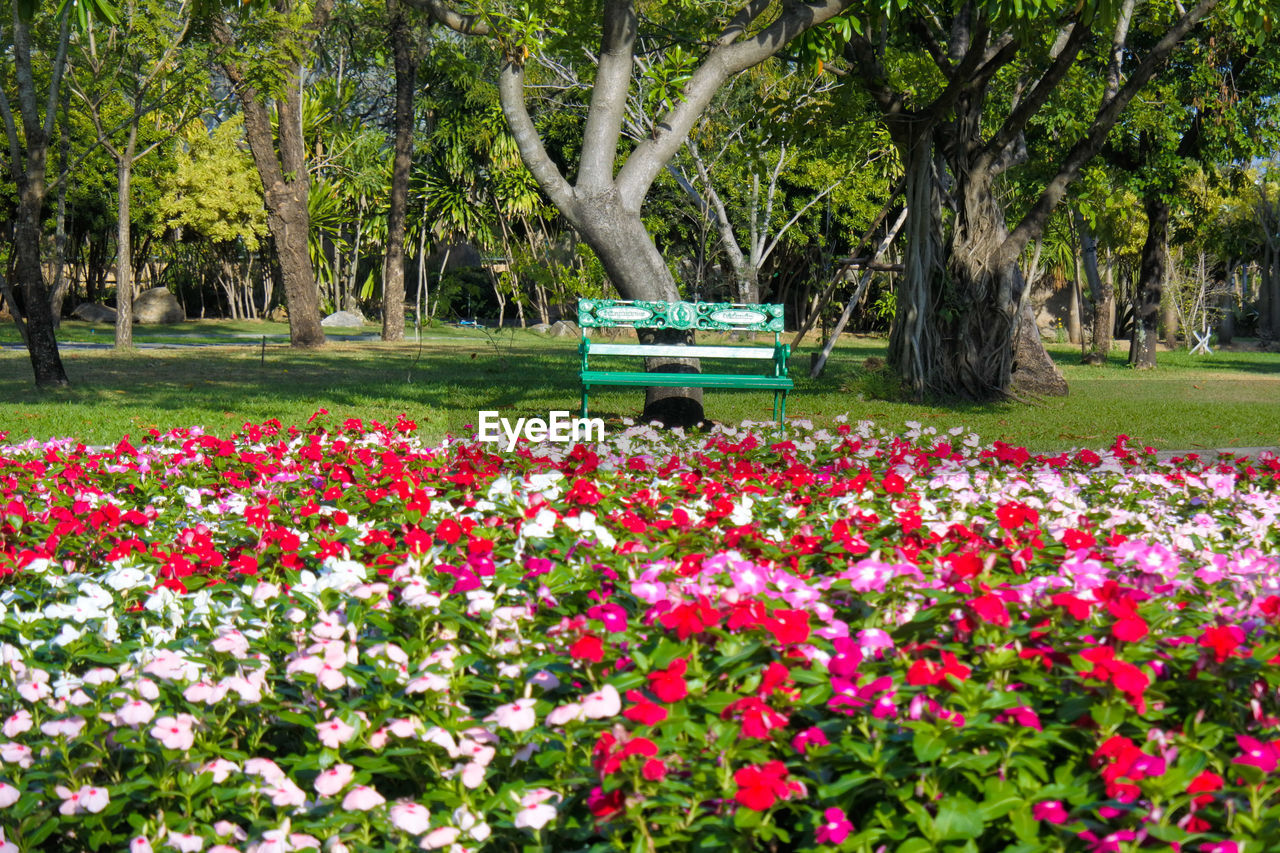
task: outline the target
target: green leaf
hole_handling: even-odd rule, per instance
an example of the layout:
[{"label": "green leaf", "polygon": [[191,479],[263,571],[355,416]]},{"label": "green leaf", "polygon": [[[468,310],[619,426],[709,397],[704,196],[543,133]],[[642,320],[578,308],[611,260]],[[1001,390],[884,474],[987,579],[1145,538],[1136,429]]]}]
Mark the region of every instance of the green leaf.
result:
[{"label": "green leaf", "polygon": [[980,810],[974,802],[963,795],[955,794],[946,797],[941,803],[934,821],[935,832],[940,840],[962,840],[976,838],[982,834],[984,823]]},{"label": "green leaf", "polygon": [[1000,780],[996,778],[989,778],[984,787],[985,796],[980,808],[983,820],[989,822],[1006,814],[1023,803],[1023,799],[1015,785],[1007,780]]},{"label": "green leaf", "polygon": [[930,763],[936,760],[946,751],[947,745],[946,739],[936,731],[931,729],[917,729],[913,738],[912,747],[917,759],[922,762]]}]

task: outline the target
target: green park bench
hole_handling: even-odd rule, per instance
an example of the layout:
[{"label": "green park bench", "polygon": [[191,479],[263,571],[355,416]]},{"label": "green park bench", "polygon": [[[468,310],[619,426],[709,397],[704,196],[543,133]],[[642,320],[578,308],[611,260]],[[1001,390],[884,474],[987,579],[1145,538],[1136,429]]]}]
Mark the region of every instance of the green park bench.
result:
[{"label": "green park bench", "polygon": [[[601,300],[583,299],[579,301],[578,324],[582,329],[581,353],[582,416],[587,418],[589,390],[598,386],[692,387],[774,391],[774,418],[780,426],[784,422],[787,392],[793,388],[793,382],[787,375],[788,345],[782,343],[783,306],[721,303]],[[639,329],[662,329],[712,331],[773,332],[773,347],[749,346],[593,343],[587,334],[590,329],[619,327]],[[739,373],[682,373],[592,369],[591,360],[601,356],[660,357],[769,362],[768,376]]]}]

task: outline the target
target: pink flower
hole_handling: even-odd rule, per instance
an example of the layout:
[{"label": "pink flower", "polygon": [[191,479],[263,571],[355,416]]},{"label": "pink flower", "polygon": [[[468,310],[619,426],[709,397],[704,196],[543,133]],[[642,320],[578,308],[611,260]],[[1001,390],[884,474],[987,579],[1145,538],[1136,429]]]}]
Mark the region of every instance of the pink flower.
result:
[{"label": "pink flower", "polygon": [[6,719],[2,729],[0,729],[5,737],[12,738],[31,729],[33,725],[32,717],[30,712],[24,709],[16,712]]},{"label": "pink flower", "polygon": [[33,764],[32,749],[26,745],[10,742],[0,744],[0,762],[15,764],[24,769],[28,768]]},{"label": "pink flower", "polygon": [[372,787],[357,785],[348,792],[342,803],[342,809],[349,811],[367,811],[386,802],[384,798]]},{"label": "pink flower", "polygon": [[317,735],[321,742],[329,748],[335,749],[352,738],[355,732],[354,727],[348,725],[340,719],[332,718],[316,724]]},{"label": "pink flower", "polygon": [[547,803],[532,803],[520,809],[513,821],[515,828],[529,828],[535,830],[539,830],[549,822],[555,819],[557,813],[555,807]]},{"label": "pink flower", "polygon": [[85,725],[85,718],[78,716],[54,720],[41,724],[40,728],[41,732],[50,737],[62,737],[73,738],[77,736]]},{"label": "pink flower", "polygon": [[77,791],[73,792],[63,786],[56,786],[55,793],[64,800],[58,811],[64,815],[101,812],[110,802],[109,794],[106,789],[92,786],[83,786]]},{"label": "pink flower", "polygon": [[286,777],[264,790],[271,798],[273,804],[280,807],[289,806],[301,806],[306,800],[306,793],[291,780]]},{"label": "pink flower", "polygon": [[0,808],[6,808],[14,804],[20,798],[21,793],[17,787],[0,781]]},{"label": "pink flower", "polygon": [[577,703],[571,702],[556,707],[549,712],[545,719],[546,724],[550,726],[560,726],[571,721],[577,721],[583,719],[583,710],[581,705]]},{"label": "pink flower", "polygon": [[287,777],[283,770],[271,760],[266,758],[252,758],[245,761],[243,771],[247,775],[258,776],[268,783],[276,784]]},{"label": "pink flower", "polygon": [[615,716],[621,712],[621,698],[614,686],[607,683],[601,690],[587,695],[582,699],[582,713],[584,717],[592,719],[602,719]]},{"label": "pink flower", "polygon": [[219,784],[225,781],[229,777],[230,773],[239,770],[238,765],[226,759],[218,758],[210,762],[203,767],[200,772],[207,772],[211,773],[215,784]]},{"label": "pink flower", "polygon": [[817,746],[829,745],[829,741],[825,734],[820,728],[815,727],[811,727],[799,733],[792,740],[792,746],[799,753],[804,754],[810,745]]},{"label": "pink flower", "polygon": [[818,843],[840,845],[854,828],[853,824],[849,821],[845,812],[836,806],[824,810],[824,823],[815,830],[815,839]]},{"label": "pink flower", "polygon": [[515,702],[497,707],[486,720],[491,721],[514,732],[519,732],[531,729],[536,723],[536,714],[534,710],[535,699],[520,699]]},{"label": "pink flower", "polygon": [[130,841],[128,849],[130,853],[154,853],[153,848],[149,840],[144,836],[137,836]]},{"label": "pink flower", "polygon": [[335,765],[321,772],[317,777],[314,783],[315,791],[324,796],[332,796],[344,788],[350,783],[354,775],[354,769],[352,765],[343,763]]},{"label": "pink flower", "polygon": [[1237,735],[1236,738],[1239,746],[1245,753],[1231,762],[1257,767],[1267,774],[1276,770],[1280,754],[1274,743],[1266,743],[1245,735]]},{"label": "pink flower", "polygon": [[389,818],[392,824],[402,831],[414,835],[420,835],[430,829],[430,818],[428,810],[419,804],[411,802],[396,802],[389,810]]},{"label": "pink flower", "polygon": [[183,713],[173,717],[168,716],[157,718],[154,726],[151,730],[151,734],[167,748],[182,751],[190,750],[194,743],[194,733],[192,727],[195,721],[190,714]]},{"label": "pink flower", "polygon": [[458,828],[450,826],[443,826],[431,831],[421,839],[420,846],[424,849],[436,849],[452,845],[462,833]]},{"label": "pink flower", "polygon": [[894,642],[888,633],[881,629],[872,628],[859,631],[857,635],[857,643],[863,655],[867,657],[880,657],[879,652],[894,649]]},{"label": "pink flower", "polygon": [[240,631],[232,629],[223,633],[210,644],[215,651],[227,653],[239,659],[243,659],[248,655],[249,647],[248,641]]},{"label": "pink flower", "polygon": [[140,698],[126,703],[116,714],[117,721],[129,726],[136,727],[152,720],[155,713],[151,704]]},{"label": "pink flower", "polygon": [[1032,817],[1036,820],[1046,821],[1055,824],[1060,824],[1068,821],[1068,813],[1060,801],[1050,800],[1035,803],[1032,808]]},{"label": "pink flower", "polygon": [[185,833],[169,832],[167,836],[167,844],[172,847],[183,853],[197,853],[203,849],[204,841],[200,836]]}]

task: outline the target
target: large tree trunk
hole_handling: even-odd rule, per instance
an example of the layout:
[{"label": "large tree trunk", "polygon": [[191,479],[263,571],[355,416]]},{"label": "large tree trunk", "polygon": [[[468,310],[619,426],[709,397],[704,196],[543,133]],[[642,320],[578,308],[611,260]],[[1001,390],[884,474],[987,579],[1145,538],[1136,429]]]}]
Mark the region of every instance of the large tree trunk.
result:
[{"label": "large tree trunk", "polygon": [[394,159],[389,201],[387,242],[383,283],[383,317],[382,340],[399,341],[404,339],[405,257],[404,250],[408,193],[413,150],[414,93],[417,63],[410,25],[398,0],[387,0],[395,73],[396,99],[394,114]]},{"label": "large tree trunk", "polygon": [[[599,198],[579,197],[568,219],[595,251],[613,285],[624,298],[637,300],[676,301],[680,299],[676,282],[645,228],[638,212],[625,212],[612,191]],[[682,388],[651,387],[646,389],[644,408],[640,417],[643,422],[657,421],[667,426],[693,427],[703,422],[702,389],[694,387]],[[699,373],[699,362],[695,359],[650,358],[644,361],[647,372]],[[693,342],[693,332],[678,330],[640,330],[640,342],[648,344],[689,344]]]},{"label": "large tree trunk", "polygon": [[[994,170],[973,167],[962,159],[966,148],[956,138],[970,123],[958,121],[937,133],[946,138],[948,158],[937,149],[933,130],[898,133],[906,174],[909,213],[906,256],[889,351],[890,362],[919,398],[928,394],[977,400],[1003,399],[1012,394],[1063,395],[1067,385],[1041,344],[1029,305],[1024,305],[1025,283],[1016,263],[1003,263],[1000,251],[1008,236],[1003,213],[993,193]],[[951,200],[956,212],[948,241],[942,243],[941,200],[935,171],[948,167],[952,183]]]},{"label": "large tree trunk", "polygon": [[132,161],[135,129],[131,129],[129,141],[118,162],[117,262],[116,267],[117,296],[116,301],[117,313],[115,325],[114,344],[116,349],[130,349],[133,345],[132,331],[133,323],[132,305],[133,301],[133,270],[131,246],[130,203]]},{"label": "large tree trunk", "polygon": [[1159,190],[1150,192],[1145,202],[1148,224],[1147,234],[1142,251],[1129,356],[1129,363],[1137,369],[1152,369],[1156,367],[1156,358],[1161,300],[1166,275],[1167,241],[1169,206],[1160,196]]},{"label": "large tree trunk", "polygon": [[[284,71],[283,97],[276,99],[278,150],[269,109],[241,66],[229,60],[223,66],[242,106],[246,135],[254,162],[263,184],[268,227],[275,243],[290,327],[291,345],[295,347],[319,347],[326,342],[321,320],[319,295],[308,249],[309,217],[307,202],[309,185],[301,123],[302,73],[300,60],[295,57]],[[334,0],[317,0],[311,22],[312,34],[326,23]],[[222,19],[214,24],[216,39],[228,48],[234,44],[229,26]],[[291,11],[291,0],[277,0],[279,11]]]},{"label": "large tree trunk", "polygon": [[22,288],[25,305],[28,347],[36,384],[40,387],[65,387],[69,382],[60,358],[47,291],[44,281],[40,255],[41,217],[45,193],[45,140],[27,138],[28,149],[26,181],[20,187],[14,235],[15,279]]},{"label": "large tree trunk", "polygon": [[1105,278],[1099,274],[1096,241],[1088,222],[1080,213],[1077,207],[1073,212],[1080,240],[1081,261],[1089,289],[1091,309],[1091,329],[1087,349],[1082,342],[1082,363],[1098,365],[1105,364],[1111,348],[1114,304],[1114,289],[1110,270]]}]

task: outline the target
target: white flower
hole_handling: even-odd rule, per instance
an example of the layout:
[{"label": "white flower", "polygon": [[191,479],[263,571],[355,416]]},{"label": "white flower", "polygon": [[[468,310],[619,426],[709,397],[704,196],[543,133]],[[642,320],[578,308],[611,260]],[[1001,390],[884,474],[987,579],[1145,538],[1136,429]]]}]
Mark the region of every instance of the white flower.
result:
[{"label": "white flower", "polygon": [[430,827],[430,818],[428,810],[419,804],[411,802],[396,802],[389,810],[389,817],[392,824],[403,831],[413,835],[419,835],[426,832]]}]

